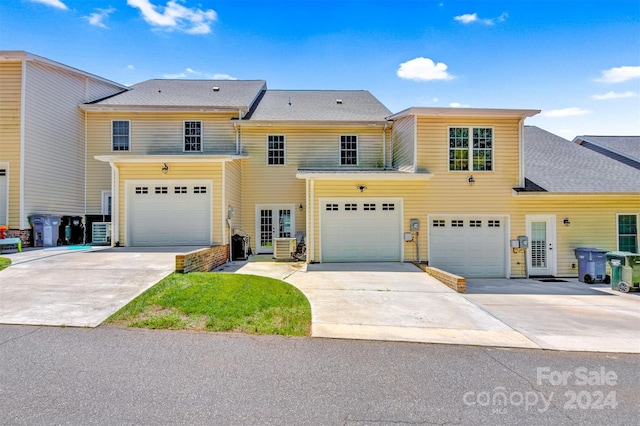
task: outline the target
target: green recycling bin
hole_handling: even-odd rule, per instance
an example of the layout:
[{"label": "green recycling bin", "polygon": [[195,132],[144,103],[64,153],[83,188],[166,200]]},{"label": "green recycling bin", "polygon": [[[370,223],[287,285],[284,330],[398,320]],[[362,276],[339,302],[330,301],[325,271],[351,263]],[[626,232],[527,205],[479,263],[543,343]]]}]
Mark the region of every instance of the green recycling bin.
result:
[{"label": "green recycling bin", "polygon": [[640,254],[636,253],[615,251],[617,252],[608,252],[606,256],[612,270],[611,281],[611,289],[617,289],[622,292],[628,292],[633,289],[638,291],[640,288]]}]

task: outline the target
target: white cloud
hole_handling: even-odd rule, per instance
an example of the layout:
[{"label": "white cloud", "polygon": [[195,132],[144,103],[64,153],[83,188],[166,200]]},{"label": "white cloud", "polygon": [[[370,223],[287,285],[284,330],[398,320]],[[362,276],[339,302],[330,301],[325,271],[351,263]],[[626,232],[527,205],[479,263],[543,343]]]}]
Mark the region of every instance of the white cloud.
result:
[{"label": "white cloud", "polygon": [[126,69],[128,70],[132,70],[134,69],[134,65],[130,64],[128,65],[127,65]]},{"label": "white cloud", "polygon": [[466,104],[462,104],[457,102],[453,102],[449,104],[449,107],[456,108],[470,108],[470,105]]},{"label": "white cloud", "polygon": [[455,78],[447,72],[448,65],[441,63],[434,63],[434,61],[428,58],[419,57],[403,63],[401,63],[396,75],[401,78],[417,81],[442,80],[449,80]]},{"label": "white cloud", "polygon": [[31,0],[31,2],[43,4],[49,6],[58,8],[64,10],[68,10],[68,8],[62,1],[58,0]]},{"label": "white cloud", "polygon": [[602,71],[602,75],[597,81],[608,83],[616,83],[623,82],[634,79],[640,78],[640,66],[623,66],[619,67],[614,67],[610,69]]},{"label": "white cloud", "polygon": [[187,67],[184,71],[176,74],[167,74],[163,75],[163,78],[172,79],[195,78],[201,79],[222,80],[237,80],[237,78],[227,74],[219,73],[212,73],[197,71]]},{"label": "white cloud", "polygon": [[154,26],[168,30],[176,30],[191,34],[207,34],[211,32],[211,23],[217,20],[217,15],[215,11],[210,9],[204,10],[193,8],[188,8],[178,3],[184,3],[185,0],[171,0],[167,1],[166,6],[158,6],[151,3],[150,0],[127,0],[127,4],[140,10],[145,21]]},{"label": "white cloud", "polygon": [[497,22],[504,22],[509,15],[505,12],[499,16],[495,18],[482,18],[482,19],[478,17],[477,13],[469,14],[465,14],[453,17],[455,18],[453,19],[464,24],[470,24],[475,22],[490,26],[495,24]]},{"label": "white cloud", "polygon": [[545,117],[554,118],[560,118],[574,116],[578,116],[585,115],[591,113],[591,111],[577,107],[567,107],[569,108],[558,109],[543,111],[541,115]]},{"label": "white cloud", "polygon": [[605,100],[614,99],[629,98],[638,96],[638,93],[631,91],[621,92],[619,92],[610,91],[606,93],[601,95],[592,95],[592,98],[598,100]]},{"label": "white cloud", "polygon": [[117,10],[113,8],[104,9],[96,8],[94,13],[84,17],[92,25],[97,26],[103,28],[108,28],[103,21],[107,19],[111,13],[115,12]]}]

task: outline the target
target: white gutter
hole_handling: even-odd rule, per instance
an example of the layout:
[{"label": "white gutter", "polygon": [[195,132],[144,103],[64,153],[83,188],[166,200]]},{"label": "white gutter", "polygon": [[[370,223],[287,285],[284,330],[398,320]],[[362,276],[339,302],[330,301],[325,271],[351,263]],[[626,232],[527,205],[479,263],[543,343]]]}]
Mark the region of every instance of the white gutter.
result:
[{"label": "white gutter", "polygon": [[92,157],[99,161],[106,162],[139,163],[170,162],[181,163],[208,163],[228,162],[240,159],[245,159],[249,157],[245,155],[197,155],[186,154],[182,155],[105,155],[99,155]]},{"label": "white gutter", "polygon": [[25,133],[26,111],[26,84],[27,72],[26,74],[27,63],[26,59],[22,60],[21,90],[20,123],[20,155],[19,188],[19,229],[23,230],[28,227],[25,220],[25,162],[26,142]]}]

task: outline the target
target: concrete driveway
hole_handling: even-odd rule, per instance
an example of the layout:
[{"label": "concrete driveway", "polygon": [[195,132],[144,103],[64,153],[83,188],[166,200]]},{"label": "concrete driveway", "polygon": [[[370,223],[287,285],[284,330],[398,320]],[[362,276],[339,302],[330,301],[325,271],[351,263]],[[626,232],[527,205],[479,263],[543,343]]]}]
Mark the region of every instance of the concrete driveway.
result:
[{"label": "concrete driveway", "polygon": [[242,273],[268,276],[281,279],[294,285],[306,295],[310,302],[312,310],[312,336],[317,337],[440,343],[538,348],[536,344],[410,263],[297,264],[273,262],[250,262],[236,267],[230,266],[225,269]]},{"label": "concrete driveway", "polygon": [[467,284],[467,292],[464,297],[530,339],[543,349],[584,351],[640,353],[640,293],[625,294],[612,290],[606,285],[587,285],[575,279],[562,279],[562,282],[543,282],[535,280],[505,279],[468,279]]},{"label": "concrete driveway", "polygon": [[194,247],[150,248],[92,248],[88,250],[70,249],[64,246],[42,250],[33,250],[2,256],[12,258],[12,265],[0,273],[0,323],[15,324],[96,327],[112,314],[141,293],[175,270],[175,254],[190,251]]},{"label": "concrete driveway", "polygon": [[467,294],[458,294],[410,263],[314,264],[310,265],[274,262],[232,262],[221,269],[282,279],[298,287],[309,299],[312,309],[312,336],[319,337],[424,342],[559,350],[640,353],[640,293],[623,294],[608,290],[606,285],[588,286],[573,279],[552,283],[533,280],[503,279],[467,280]]}]

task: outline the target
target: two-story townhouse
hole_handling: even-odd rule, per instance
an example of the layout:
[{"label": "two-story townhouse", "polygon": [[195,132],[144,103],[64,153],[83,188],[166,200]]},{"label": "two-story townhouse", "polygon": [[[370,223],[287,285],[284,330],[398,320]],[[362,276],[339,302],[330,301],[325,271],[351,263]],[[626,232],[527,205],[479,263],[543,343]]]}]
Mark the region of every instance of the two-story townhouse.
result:
[{"label": "two-story townhouse", "polygon": [[411,108],[389,117],[393,122],[392,139],[395,165],[400,169],[418,173],[428,172],[433,176],[411,199],[413,210],[412,217],[419,220],[421,233],[414,243],[415,249],[405,260],[418,260],[418,247],[420,261],[427,260],[430,265],[464,276],[512,276],[510,239],[523,234],[512,228],[514,199],[513,188],[524,185],[524,170],[522,166],[523,124],[526,118],[538,114],[538,110],[449,108]]},{"label": "two-story townhouse", "polygon": [[241,215],[241,172],[240,129],[238,125],[255,105],[266,89],[265,81],[150,80],[132,86],[125,93],[80,106],[87,116],[87,215],[98,215],[112,208],[112,244],[132,246],[188,245],[228,245],[231,230]]},{"label": "two-story townhouse", "polygon": [[[30,234],[29,216],[36,214],[49,214],[59,218],[65,216],[82,217],[85,211],[84,183],[85,179],[85,114],[78,109],[78,104],[92,101],[126,91],[127,87],[103,78],[24,51],[0,51],[0,225],[8,227],[8,236],[18,236],[27,241]],[[54,246],[58,241],[45,241]]]},{"label": "two-story townhouse", "polygon": [[[397,201],[365,189],[365,180],[400,175],[385,166],[391,161],[386,150],[390,126],[385,118],[391,112],[367,91],[316,91],[268,90],[250,117],[240,123],[242,148],[249,156],[242,161],[242,228],[250,236],[253,251],[259,253],[272,253],[274,238],[296,236],[295,232],[305,237],[310,261],[402,260],[401,245],[400,204],[393,209],[382,209],[383,204],[389,206]],[[326,183],[333,185],[333,190],[323,194]],[[320,205],[336,206],[334,210],[328,210]]]}]

